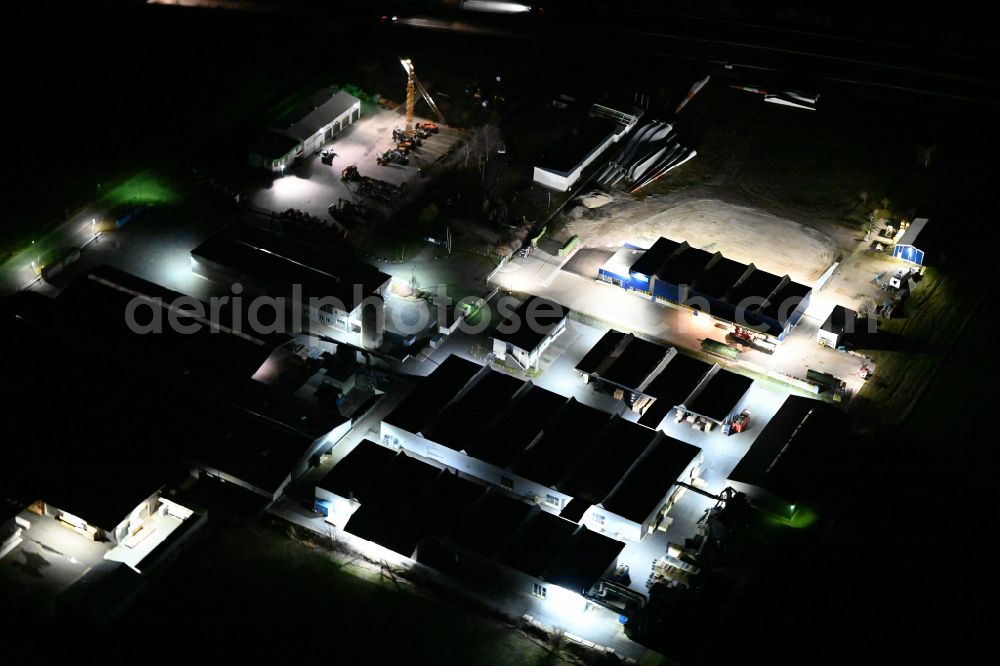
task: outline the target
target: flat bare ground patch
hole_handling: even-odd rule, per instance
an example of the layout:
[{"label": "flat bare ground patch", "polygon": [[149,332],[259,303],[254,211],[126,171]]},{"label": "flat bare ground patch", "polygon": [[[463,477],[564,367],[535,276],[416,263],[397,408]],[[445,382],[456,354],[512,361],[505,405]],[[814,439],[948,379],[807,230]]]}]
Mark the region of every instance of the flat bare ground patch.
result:
[{"label": "flat bare ground patch", "polygon": [[727,257],[779,275],[787,274],[797,281],[812,285],[842,252],[834,240],[820,232],[793,221],[756,209],[707,198],[672,203],[661,197],[649,197],[643,201],[605,206],[566,222],[566,235],[579,234],[587,247],[621,247],[625,242],[648,247],[661,235],[676,241],[686,241],[693,247],[720,252]]}]

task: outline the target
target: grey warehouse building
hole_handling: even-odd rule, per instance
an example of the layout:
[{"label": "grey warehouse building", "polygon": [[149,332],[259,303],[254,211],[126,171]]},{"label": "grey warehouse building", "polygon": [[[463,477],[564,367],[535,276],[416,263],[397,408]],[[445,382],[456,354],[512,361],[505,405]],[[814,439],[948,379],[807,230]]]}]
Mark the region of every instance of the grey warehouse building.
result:
[{"label": "grey warehouse building", "polygon": [[270,129],[254,142],[249,149],[249,163],[253,166],[267,169],[273,172],[283,172],[299,155],[309,155],[316,152],[345,128],[361,117],[361,101],[343,90],[337,92],[324,88],[315,93],[292,113],[284,117],[279,125]]}]

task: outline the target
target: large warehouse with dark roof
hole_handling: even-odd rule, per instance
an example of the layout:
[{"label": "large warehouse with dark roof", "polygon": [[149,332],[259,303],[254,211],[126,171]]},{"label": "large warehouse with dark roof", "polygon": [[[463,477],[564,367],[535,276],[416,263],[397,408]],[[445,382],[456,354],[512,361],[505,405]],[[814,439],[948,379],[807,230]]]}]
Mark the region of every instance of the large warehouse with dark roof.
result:
[{"label": "large warehouse with dark roof", "polygon": [[760,335],[781,340],[797,323],[810,304],[811,288],[793,281],[787,276],[777,276],[758,269],[752,264],[743,264],[708,251],[691,247],[686,243],[661,237],[646,251],[629,245],[613,255],[598,271],[599,280],[667,302],[703,312],[719,321],[756,331]]},{"label": "large warehouse with dark roof", "polygon": [[578,597],[582,607],[583,597],[618,565],[618,557],[626,544],[541,509],[536,505],[401,452],[395,452],[365,439],[347,454],[316,486],[316,507],[327,519],[354,537],[453,574],[466,574],[478,577],[488,573],[504,581],[508,587],[546,599],[556,586]]},{"label": "large warehouse with dark roof", "polygon": [[658,443],[669,448],[675,444],[662,433],[612,415],[455,356],[450,356],[390,413],[382,419],[381,444],[429,459],[544,506],[553,513],[564,513],[594,529],[626,539],[640,540],[648,523],[655,521],[679,479],[689,481],[701,458],[698,448],[683,449],[689,463],[677,476],[661,475],[653,486],[654,496],[639,521],[608,516],[607,523],[585,522],[586,508],[602,501],[626,479],[642,456]]},{"label": "large warehouse with dark roof", "polygon": [[785,515],[789,507],[814,499],[828,471],[830,462],[849,433],[850,418],[827,403],[814,399],[792,395],[788,398],[759,434],[748,451],[728,476],[728,484],[763,505]]}]

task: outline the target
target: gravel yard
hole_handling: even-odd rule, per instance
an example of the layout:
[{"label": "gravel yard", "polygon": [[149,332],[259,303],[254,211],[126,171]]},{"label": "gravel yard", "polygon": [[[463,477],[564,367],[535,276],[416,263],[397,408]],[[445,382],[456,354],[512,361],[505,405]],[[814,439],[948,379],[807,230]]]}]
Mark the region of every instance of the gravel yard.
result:
[{"label": "gravel yard", "polygon": [[675,197],[647,197],[641,201],[621,201],[579,214],[572,211],[567,217],[564,235],[579,234],[585,246],[605,248],[619,247],[625,243],[648,246],[661,236],[690,243],[693,247],[720,252],[727,257],[779,275],[789,274],[796,281],[812,285],[842,253],[842,249],[832,238],[802,224],[753,208],[731,204],[716,199],[700,198],[677,202]]}]

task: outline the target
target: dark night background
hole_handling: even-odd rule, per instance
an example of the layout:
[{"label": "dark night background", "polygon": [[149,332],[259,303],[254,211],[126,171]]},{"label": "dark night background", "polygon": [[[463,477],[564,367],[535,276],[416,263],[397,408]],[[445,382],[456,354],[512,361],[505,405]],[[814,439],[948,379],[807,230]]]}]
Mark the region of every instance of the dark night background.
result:
[{"label": "dark night background", "polygon": [[[297,2],[281,2],[281,14],[143,7],[131,2],[31,3],[4,7],[0,36],[4,77],[7,157],[3,160],[0,205],[0,255],[95,196],[101,185],[140,165],[157,164],[178,168],[215,162],[217,153],[241,154],[247,135],[274,102],[333,71],[336,81],[372,76],[366,68],[389,38],[376,18],[382,13],[433,3]],[[729,608],[706,606],[688,616],[680,641],[698,645],[690,660],[744,659],[750,653],[781,662],[904,660],[942,649],[953,657],[991,635],[995,594],[992,541],[998,459],[992,417],[996,412],[996,307],[987,297],[972,332],[950,354],[946,372],[962,377],[962,395],[938,394],[941,426],[928,430],[871,428],[867,435],[845,445],[844,465],[830,474],[840,494],[825,529],[775,558],[758,564]],[[523,26],[503,19],[481,19],[521,37],[409,33],[387,48],[447,60],[449,53],[506,65],[536,87],[553,80],[599,80],[603,77],[687,86],[703,59],[754,58],[811,76],[884,82],[885,87],[828,83],[832,96],[875,102],[866,137],[918,124],[938,147],[948,191],[926,191],[922,210],[948,228],[948,270],[963,274],[968,288],[994,291],[995,269],[985,251],[996,239],[997,129],[1000,89],[995,22],[970,2],[935,5],[847,2],[818,5],[793,2],[617,2],[561,0]],[[219,625],[281,626],[282,620],[263,620],[251,604],[243,617],[220,618]],[[315,629],[281,627],[308,637],[305,658],[319,645]],[[546,62],[546,80],[532,80],[531,66]],[[740,29],[741,21],[783,29]],[[355,636],[336,636],[340,646],[351,646]],[[747,41],[767,48],[745,49],[731,44]],[[834,34],[845,39],[812,38],[805,33]],[[708,23],[679,15],[698,15],[721,20]],[[373,626],[371,640],[390,634]],[[801,55],[815,47],[824,57]],[[40,403],[38,419],[51,417]]]}]

